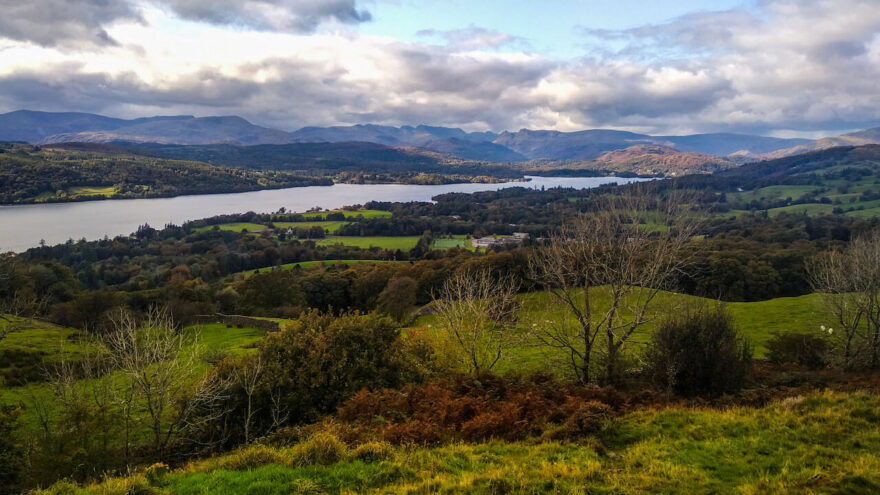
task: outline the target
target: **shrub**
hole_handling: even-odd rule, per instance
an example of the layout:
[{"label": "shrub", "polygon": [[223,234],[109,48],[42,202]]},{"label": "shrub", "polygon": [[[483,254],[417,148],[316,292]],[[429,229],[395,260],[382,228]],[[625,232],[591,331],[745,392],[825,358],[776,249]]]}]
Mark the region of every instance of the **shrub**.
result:
[{"label": "shrub", "polygon": [[152,486],[163,486],[165,478],[169,471],[168,465],[161,463],[155,463],[145,469],[144,474],[146,481]]},{"label": "shrub", "polygon": [[21,460],[22,452],[17,443],[14,435],[19,423],[19,418],[23,412],[19,409],[8,407],[0,407],[0,494],[4,495],[18,493],[22,470]]},{"label": "shrub", "polygon": [[392,458],[394,454],[394,450],[392,446],[385,442],[370,442],[361,445],[354,449],[351,455],[354,459],[369,463],[385,461]]},{"label": "shrub", "polygon": [[776,334],[766,344],[768,351],[768,359],[775,364],[783,364],[792,363],[807,367],[811,369],[815,369],[825,366],[827,362],[826,357],[828,349],[828,344],[827,340],[819,336],[802,333],[793,333]]},{"label": "shrub", "polygon": [[345,458],[348,452],[348,447],[333,434],[325,432],[318,432],[306,441],[291,448],[288,453],[290,465],[295,466],[318,465],[329,465],[334,464]]},{"label": "shrub", "polygon": [[573,398],[570,398],[563,407],[567,414],[567,418],[560,429],[555,432],[557,437],[572,438],[576,438],[590,435],[598,433],[612,417],[612,410],[610,406],[596,401],[585,401]]},{"label": "shrub", "polygon": [[[257,356],[228,359],[218,364],[212,371],[220,381],[231,383],[227,391],[229,398],[224,404],[230,411],[219,417],[211,410],[205,414],[210,417],[204,433],[229,444],[244,440],[246,422],[250,438],[255,438],[271,433],[277,428],[317,421],[322,417],[332,413],[347,399],[363,389],[399,386],[416,376],[402,354],[398,327],[390,318],[374,315],[344,314],[337,317],[310,312],[302,315],[295,323],[279,332],[271,333],[263,340]],[[259,415],[248,412],[263,411]]]},{"label": "shrub", "polygon": [[267,465],[273,464],[282,465],[286,464],[284,456],[274,449],[263,445],[254,445],[233,453],[221,459],[217,468],[222,469],[236,471],[253,469]]},{"label": "shrub", "polygon": [[653,335],[652,344],[647,354],[648,370],[658,385],[684,396],[708,395],[713,396],[738,391],[751,373],[752,367],[752,353],[749,345],[740,335],[728,313],[721,307],[697,309],[666,320]]},{"label": "shrub", "polygon": [[375,436],[393,444],[435,445],[458,440],[467,441],[481,441],[494,438],[511,441],[541,435],[550,423],[567,425],[563,436],[570,437],[596,433],[605,421],[624,405],[622,397],[615,392],[604,389],[582,387],[557,382],[546,377],[533,377],[526,379],[485,374],[478,379],[459,377],[449,380],[439,380],[423,385],[410,385],[401,390],[362,391],[350,399],[339,409],[337,420],[350,425],[362,434],[370,432]]}]

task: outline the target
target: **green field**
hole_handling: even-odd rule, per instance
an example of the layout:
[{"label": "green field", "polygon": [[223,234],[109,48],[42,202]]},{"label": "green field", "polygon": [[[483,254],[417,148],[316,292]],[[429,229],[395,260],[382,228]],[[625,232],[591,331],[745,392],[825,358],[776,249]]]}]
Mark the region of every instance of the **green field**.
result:
[{"label": "green field", "polygon": [[254,223],[242,222],[238,223],[230,223],[206,226],[195,229],[196,232],[202,232],[212,230],[216,227],[220,230],[225,231],[240,232],[245,229],[249,232],[259,232],[268,228],[264,225]]},{"label": "green field", "polygon": [[390,212],[378,210],[370,210],[365,209],[356,211],[342,210],[333,210],[332,212],[310,213],[304,213],[303,217],[310,220],[321,220],[325,219],[328,213],[340,212],[344,213],[346,219],[354,219],[361,216],[365,219],[385,218],[393,216]]},{"label": "green field", "polygon": [[117,193],[118,189],[114,186],[102,187],[91,187],[85,186],[83,187],[72,187],[68,189],[67,194],[70,196],[111,196]]},{"label": "green field", "polygon": [[746,202],[754,200],[762,201],[763,200],[784,200],[790,198],[795,201],[806,195],[819,189],[817,186],[799,185],[780,185],[776,186],[771,186],[743,192],[735,193],[727,193],[728,200],[739,199]]},{"label": "green field", "polygon": [[324,246],[330,246],[338,244],[346,246],[357,247],[363,249],[376,248],[388,250],[398,250],[407,251],[413,249],[419,240],[419,236],[385,237],[341,237],[328,237],[319,241],[317,245]]},{"label": "green field", "polygon": [[[819,295],[812,294],[793,298],[780,298],[767,301],[725,304],[741,333],[752,344],[755,357],[762,358],[766,353],[765,343],[775,334],[791,332],[816,333],[821,325],[834,327],[834,321]],[[497,371],[503,373],[509,371],[529,372],[548,371],[563,373],[569,371],[565,363],[568,356],[563,352],[541,346],[532,334],[547,325],[557,324],[565,315],[554,302],[548,293],[537,292],[520,295],[523,303],[517,327],[522,336],[520,343],[509,350],[497,365]],[[638,343],[646,343],[663,314],[671,314],[706,304],[715,304],[711,300],[674,293],[663,293],[658,296],[648,322],[633,337],[634,344],[629,347],[637,352],[644,348]],[[422,317],[414,327],[437,337],[434,317]],[[606,290],[599,288],[594,293],[594,306],[601,309],[608,299]],[[566,326],[573,330],[576,323],[572,317],[567,317]]]},{"label": "green field", "polygon": [[460,248],[472,250],[471,242],[468,236],[460,235],[456,235],[451,238],[443,237],[434,239],[432,245],[432,249],[444,250],[442,249]]},{"label": "green field", "polygon": [[[29,345],[40,350],[40,364],[50,364],[61,359],[77,360],[85,351],[82,343],[77,340],[80,332],[70,329],[28,320],[23,321],[28,322],[28,328],[10,333],[4,341],[0,342],[0,353],[8,346],[16,346],[21,340],[27,340]],[[265,335],[265,331],[252,328],[235,328],[220,324],[209,324],[184,328],[183,332],[197,338],[200,351],[204,353],[204,357],[250,352],[256,342]],[[18,405],[30,397],[51,394],[50,388],[44,383],[31,383],[23,387],[0,387],[0,405]],[[36,427],[36,419],[31,411],[26,409],[22,420],[26,428]],[[207,371],[209,363],[203,360],[198,360],[200,369]]]},{"label": "green field", "polygon": [[66,199],[74,199],[84,197],[110,197],[118,193],[118,189],[114,186],[103,187],[81,186],[76,186],[65,189],[60,197],[57,193],[49,192],[44,192],[35,197],[33,201],[40,202],[44,202],[59,199],[62,197]]},{"label": "green field", "polygon": [[609,423],[599,434],[569,443],[547,441],[506,443],[460,444],[434,448],[396,447],[378,444],[370,457],[337,443],[331,454],[318,440],[280,449],[256,446],[192,464],[150,481],[143,473],[79,489],[67,482],[41,493],[52,494],[113,494],[134,493],[209,494],[371,493],[378,494],[463,493],[488,494],[520,493],[611,494],[774,494],[867,494],[880,492],[880,398],[874,395],[824,393],[784,400],[759,409],[740,407],[718,410],[680,407],[631,413]]},{"label": "green field", "polygon": [[312,268],[318,266],[330,266],[338,264],[349,266],[356,264],[368,264],[391,263],[404,263],[386,260],[320,260],[318,261],[311,261],[295,263],[291,263],[277,266],[261,268],[259,269],[246,272],[248,274],[269,272],[276,269],[290,270],[297,266],[304,269]]},{"label": "green field", "polygon": [[85,349],[79,341],[83,334],[79,331],[34,320],[6,315],[0,315],[0,334],[6,334],[5,338],[0,339],[0,388],[6,380],[12,383],[17,382],[23,375],[32,378],[41,374],[42,367],[63,360],[79,360]]},{"label": "green field", "polygon": [[340,227],[349,223],[345,221],[313,221],[311,222],[272,222],[276,229],[285,229],[290,228],[294,229],[301,228],[310,228],[316,226],[322,227],[327,234],[334,234]]}]

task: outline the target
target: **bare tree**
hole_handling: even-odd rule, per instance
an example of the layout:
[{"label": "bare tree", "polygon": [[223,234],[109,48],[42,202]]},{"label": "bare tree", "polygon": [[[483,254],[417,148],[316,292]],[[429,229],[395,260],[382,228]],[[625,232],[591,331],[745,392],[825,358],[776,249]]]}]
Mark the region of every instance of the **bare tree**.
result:
[{"label": "bare tree", "polygon": [[518,339],[515,331],[516,315],[519,304],[515,297],[519,284],[511,277],[495,277],[487,270],[460,270],[447,279],[433,299],[433,303],[437,313],[437,320],[441,330],[463,357],[464,363],[475,376],[493,369],[505,353]]},{"label": "bare tree", "polygon": [[253,399],[261,384],[264,368],[261,357],[258,353],[256,356],[246,356],[240,366],[235,367],[235,374],[234,379],[240,383],[246,397],[246,405],[244,425],[244,439],[246,444],[250,442],[251,436],[250,428],[253,418],[257,411],[254,407],[253,403]]},{"label": "bare tree", "polygon": [[559,320],[539,327],[534,331],[539,344],[565,352],[571,369],[580,382],[589,383],[594,380],[593,371],[598,356],[604,357],[603,383],[615,383],[618,373],[617,366],[622,350],[651,317],[652,306],[660,292],[669,288],[674,276],[685,268],[689,261],[685,248],[691,240],[697,224],[695,215],[687,211],[679,198],[670,197],[663,200],[643,194],[624,197],[612,197],[596,203],[595,211],[581,215],[552,234],[530,259],[530,276],[550,294],[552,299],[562,310]]},{"label": "bare tree", "polygon": [[821,293],[827,306],[836,319],[837,331],[832,327],[827,330],[832,338],[839,342],[841,364],[847,368],[866,366],[872,368],[880,367],[880,229],[876,229],[853,240],[843,252],[831,252],[817,258],[808,267],[811,283],[815,291]]},{"label": "bare tree", "polygon": [[[225,384],[216,383],[211,374],[203,375],[197,365],[201,349],[196,335],[186,335],[176,330],[168,311],[153,307],[142,321],[127,312],[120,311],[112,319],[114,330],[105,338],[115,368],[125,374],[128,389],[121,396],[129,421],[139,412],[146,413],[154,451],[158,454],[163,452],[170,442],[178,438],[190,427],[194,426],[190,422],[196,411],[210,410],[210,405],[220,401]],[[202,415],[201,421],[209,420]]]}]

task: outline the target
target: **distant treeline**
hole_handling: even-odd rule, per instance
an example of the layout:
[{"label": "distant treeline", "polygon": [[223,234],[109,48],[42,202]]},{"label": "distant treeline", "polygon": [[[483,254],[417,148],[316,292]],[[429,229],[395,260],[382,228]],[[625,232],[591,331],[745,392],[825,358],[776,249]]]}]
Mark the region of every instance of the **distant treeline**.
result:
[{"label": "distant treeline", "polygon": [[88,199],[165,197],[188,194],[227,193],[279,188],[333,184],[330,179],[307,177],[284,172],[238,170],[201,163],[150,158],[127,153],[44,148],[9,143],[0,145],[0,204],[89,200]]}]

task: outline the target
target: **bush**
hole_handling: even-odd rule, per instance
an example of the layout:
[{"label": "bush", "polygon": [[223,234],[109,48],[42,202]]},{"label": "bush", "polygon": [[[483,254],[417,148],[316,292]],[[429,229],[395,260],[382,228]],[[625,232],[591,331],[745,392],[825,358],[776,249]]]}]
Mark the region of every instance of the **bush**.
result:
[{"label": "bush", "polygon": [[827,362],[826,357],[828,349],[828,341],[823,338],[813,334],[793,333],[776,334],[766,344],[768,351],[768,359],[775,364],[785,364],[792,363],[807,367],[811,369],[815,369],[825,366]]},{"label": "bush", "polygon": [[155,463],[144,470],[144,477],[151,486],[163,486],[166,476],[169,472],[169,466],[163,463]]},{"label": "bush", "polygon": [[394,454],[393,446],[385,442],[370,442],[358,446],[352,453],[352,458],[368,463],[385,461],[392,458]]},{"label": "bush", "polygon": [[306,441],[291,448],[289,452],[289,463],[293,466],[320,465],[331,465],[345,458],[348,452],[348,447],[333,434],[325,432],[318,432]]},{"label": "bush", "polygon": [[[310,312],[304,314],[295,322],[281,331],[270,334],[261,343],[258,355],[230,358],[219,363],[212,371],[220,381],[230,383],[227,392],[229,399],[223,403],[228,412],[218,417],[213,410],[206,411],[205,440],[232,445],[245,439],[244,430],[247,422],[250,439],[272,433],[277,428],[314,422],[335,411],[337,407],[360,390],[399,386],[417,376],[403,355],[397,324],[389,318],[375,315],[345,314],[337,317]],[[262,412],[258,414],[248,414],[248,410]],[[249,386],[247,376],[252,376]]]},{"label": "bush", "polygon": [[740,335],[728,313],[720,307],[686,311],[683,315],[667,319],[653,335],[652,344],[647,354],[648,370],[657,384],[682,396],[695,396],[699,395],[714,396],[738,391],[752,372],[752,354],[750,346]]},{"label": "bush", "polygon": [[575,438],[596,434],[602,429],[613,416],[613,412],[610,406],[601,402],[593,401],[586,401],[570,398],[563,407],[567,414],[567,418],[560,429],[556,432],[556,437]]},{"label": "bush", "polygon": [[0,410],[0,494],[4,495],[9,494],[19,493],[19,484],[21,480],[22,468],[21,462],[22,452],[15,440],[14,434],[19,422],[22,412],[19,408],[3,407]]},{"label": "bush", "polygon": [[546,377],[533,377],[525,379],[484,374],[478,379],[460,376],[450,380],[437,380],[427,384],[407,386],[402,390],[362,391],[350,399],[340,408],[336,419],[364,435],[377,437],[393,444],[435,445],[456,441],[476,442],[494,439],[513,441],[542,435],[550,424],[565,425],[562,436],[569,438],[593,434],[600,430],[604,422],[623,407],[624,401],[620,395],[610,390],[575,386],[558,382]]},{"label": "bush", "polygon": [[278,451],[263,445],[254,445],[233,453],[221,459],[220,463],[216,468],[221,469],[234,471],[254,469],[260,467],[271,464],[286,465],[285,458]]}]

